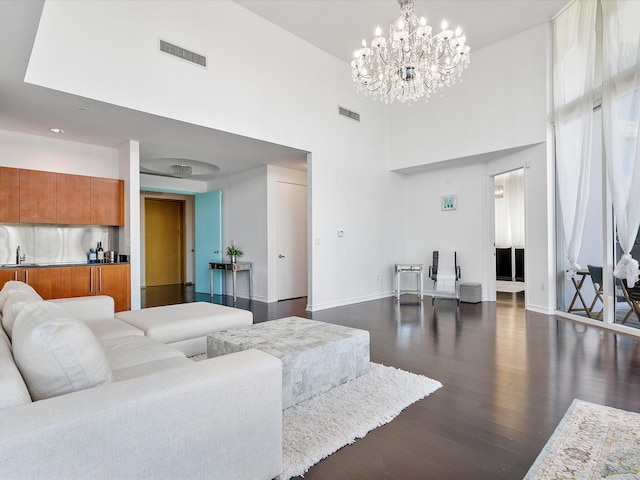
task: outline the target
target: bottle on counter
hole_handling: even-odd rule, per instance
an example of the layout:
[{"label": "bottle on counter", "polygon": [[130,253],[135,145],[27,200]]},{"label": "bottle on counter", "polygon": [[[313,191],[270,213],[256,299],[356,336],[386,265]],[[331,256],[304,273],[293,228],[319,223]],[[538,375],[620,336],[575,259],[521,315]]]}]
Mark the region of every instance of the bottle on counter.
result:
[{"label": "bottle on counter", "polygon": [[97,259],[96,257],[97,263],[104,263],[105,260],[104,255],[104,251],[102,246],[102,242],[98,242],[96,251]]},{"label": "bottle on counter", "polygon": [[88,263],[96,263],[97,259],[97,255],[95,250],[92,247],[89,251],[88,256]]}]

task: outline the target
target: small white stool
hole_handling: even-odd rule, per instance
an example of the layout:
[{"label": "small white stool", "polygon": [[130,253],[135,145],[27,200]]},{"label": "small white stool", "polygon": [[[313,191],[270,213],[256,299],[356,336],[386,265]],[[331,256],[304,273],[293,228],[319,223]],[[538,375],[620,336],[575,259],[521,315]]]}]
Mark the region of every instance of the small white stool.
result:
[{"label": "small white stool", "polygon": [[460,283],[460,302],[469,303],[480,303],[482,300],[482,292],[480,283]]},{"label": "small white stool", "polygon": [[423,288],[423,264],[395,264],[394,270],[395,272],[395,281],[396,299],[399,300],[400,298],[400,274],[406,273],[413,274],[417,275],[417,291],[418,301],[421,302],[422,300]]}]

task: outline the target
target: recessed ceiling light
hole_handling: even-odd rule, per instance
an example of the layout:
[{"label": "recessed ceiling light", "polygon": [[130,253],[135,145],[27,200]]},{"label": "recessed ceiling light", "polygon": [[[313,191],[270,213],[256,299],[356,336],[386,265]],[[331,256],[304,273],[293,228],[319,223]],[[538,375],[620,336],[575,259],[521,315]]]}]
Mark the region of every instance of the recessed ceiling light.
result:
[{"label": "recessed ceiling light", "polygon": [[64,134],[66,132],[62,129],[60,128],[50,128],[50,131],[54,133],[60,134]]}]

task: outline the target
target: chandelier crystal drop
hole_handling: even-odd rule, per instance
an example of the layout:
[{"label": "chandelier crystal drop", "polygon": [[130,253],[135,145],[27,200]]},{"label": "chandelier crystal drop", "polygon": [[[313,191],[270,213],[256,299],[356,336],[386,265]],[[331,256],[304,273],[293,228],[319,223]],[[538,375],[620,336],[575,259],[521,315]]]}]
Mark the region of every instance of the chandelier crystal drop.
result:
[{"label": "chandelier crystal drop", "polygon": [[356,51],[351,65],[353,81],[359,91],[390,104],[396,99],[402,102],[415,101],[422,97],[428,98],[443,87],[453,85],[470,63],[469,46],[465,45],[466,37],[459,28],[454,31],[450,30],[446,21],[442,21],[441,32],[433,33],[432,27],[428,25],[424,16],[418,17],[414,10],[413,0],[398,0],[402,14],[390,24],[389,39],[383,37],[380,27],[376,28],[375,36],[368,47],[364,39],[361,48]]},{"label": "chandelier crystal drop", "polygon": [[190,178],[192,175],[192,167],[188,165],[177,164],[173,164],[171,167],[171,176],[178,178]]}]

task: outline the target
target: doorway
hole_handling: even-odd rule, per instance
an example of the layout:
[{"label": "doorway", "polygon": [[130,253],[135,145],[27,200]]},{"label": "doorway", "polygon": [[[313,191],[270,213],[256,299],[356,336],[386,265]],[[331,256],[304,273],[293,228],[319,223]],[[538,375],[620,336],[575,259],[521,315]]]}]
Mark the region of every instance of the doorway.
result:
[{"label": "doorway", "polygon": [[184,284],[185,274],[184,217],[185,202],[180,200],[145,198],[145,286],[153,286],[177,284]]},{"label": "doorway", "polygon": [[525,288],[525,203],[524,180],[524,169],[521,168],[494,176],[494,209],[495,229],[494,244],[496,287],[498,293],[524,294]]},{"label": "doorway", "polygon": [[277,297],[278,301],[308,296],[307,276],[307,186],[283,182],[277,182]]}]

